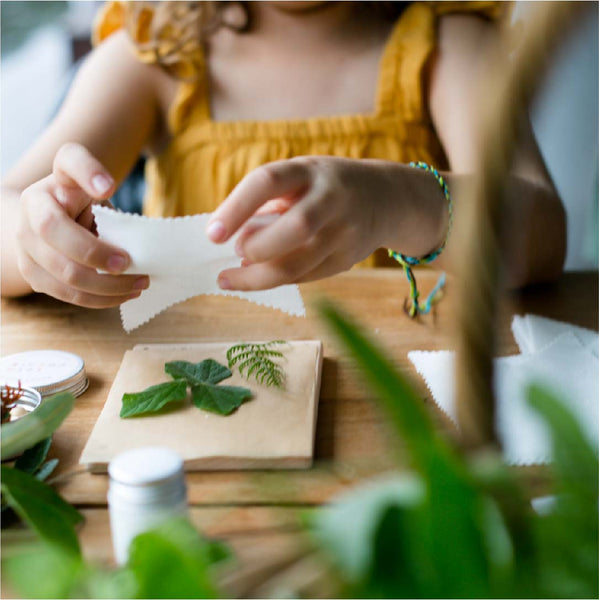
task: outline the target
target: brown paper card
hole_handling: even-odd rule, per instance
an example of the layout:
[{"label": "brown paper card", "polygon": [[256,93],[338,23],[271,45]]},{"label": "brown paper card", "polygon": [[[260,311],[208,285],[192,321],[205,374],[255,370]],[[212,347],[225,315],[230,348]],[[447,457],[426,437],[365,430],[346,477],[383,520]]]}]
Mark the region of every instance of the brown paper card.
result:
[{"label": "brown paper card", "polygon": [[126,352],[103,409],[83,451],[80,462],[95,471],[105,471],[110,460],[121,452],[143,446],[167,446],[184,458],[186,470],[263,469],[308,468],[312,463],[322,360],[322,343],[318,341],[294,341],[280,347],[285,357],[281,364],[285,373],[285,390],[269,388],[243,378],[234,366],[233,376],[223,381],[222,385],[244,386],[252,390],[253,398],[243,404],[231,415],[223,416],[198,409],[189,400],[165,413],[124,419],[119,417],[123,394],[138,392],[152,385],[173,379],[163,371],[167,361],[184,360],[194,363],[210,358],[227,365],[226,352],[234,343],[208,343],[179,345],[163,344],[138,345]]}]

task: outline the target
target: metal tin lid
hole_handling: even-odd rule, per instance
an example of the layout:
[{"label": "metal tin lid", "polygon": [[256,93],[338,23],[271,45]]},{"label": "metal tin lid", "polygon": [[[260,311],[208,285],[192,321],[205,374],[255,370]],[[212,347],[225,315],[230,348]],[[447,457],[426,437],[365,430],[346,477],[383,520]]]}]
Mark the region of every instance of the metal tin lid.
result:
[{"label": "metal tin lid", "polygon": [[24,385],[34,388],[44,397],[65,391],[71,392],[75,396],[81,395],[87,388],[89,383],[82,358],[72,353],[55,350],[37,350],[5,356],[0,359],[0,382],[12,386]]},{"label": "metal tin lid", "polygon": [[[4,385],[0,385],[3,403],[3,414],[5,408],[9,410],[9,419],[1,425],[14,422],[38,408],[42,401],[40,393],[36,389],[25,387],[16,387],[11,390]],[[17,395],[11,398],[11,393],[17,392]],[[2,417],[4,420],[4,413]]]}]

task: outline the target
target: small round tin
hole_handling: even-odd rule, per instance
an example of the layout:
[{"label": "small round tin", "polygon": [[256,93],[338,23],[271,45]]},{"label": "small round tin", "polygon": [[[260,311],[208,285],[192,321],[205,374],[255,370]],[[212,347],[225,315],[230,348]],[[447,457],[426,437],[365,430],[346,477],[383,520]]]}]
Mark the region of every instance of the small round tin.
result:
[{"label": "small round tin", "polygon": [[4,419],[4,410],[9,411],[9,418],[3,423],[10,423],[16,421],[27,414],[35,410],[41,404],[42,400],[41,394],[35,389],[26,387],[15,387],[11,389],[4,385],[1,385],[1,395],[3,403],[3,411],[2,419]]},{"label": "small round tin", "polygon": [[0,382],[14,387],[21,385],[33,388],[39,392],[42,397],[47,397],[59,392],[67,391],[76,396],[81,395],[87,388],[89,383],[82,358],[69,352],[54,350],[35,350],[6,356],[0,359]]}]

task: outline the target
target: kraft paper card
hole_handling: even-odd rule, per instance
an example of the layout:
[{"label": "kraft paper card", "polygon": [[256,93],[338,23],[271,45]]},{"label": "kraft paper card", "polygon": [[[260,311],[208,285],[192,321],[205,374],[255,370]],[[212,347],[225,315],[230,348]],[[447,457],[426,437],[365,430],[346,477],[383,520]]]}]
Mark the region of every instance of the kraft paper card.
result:
[{"label": "kraft paper card", "polygon": [[284,390],[264,386],[242,377],[234,366],[232,377],[221,381],[222,385],[243,386],[251,389],[253,396],[228,417],[198,409],[188,400],[166,412],[123,419],[119,416],[123,393],[139,392],[150,386],[173,379],[164,370],[165,362],[183,360],[195,363],[211,358],[226,366],[226,351],[236,342],[175,345],[153,344],[139,345],[126,352],[103,409],[79,460],[93,471],[105,471],[110,460],[123,451],[147,445],[164,445],[179,453],[187,470],[280,469],[309,468],[312,462],[322,363],[322,343],[318,341],[293,341],[279,347],[285,358],[279,360],[285,374]]}]

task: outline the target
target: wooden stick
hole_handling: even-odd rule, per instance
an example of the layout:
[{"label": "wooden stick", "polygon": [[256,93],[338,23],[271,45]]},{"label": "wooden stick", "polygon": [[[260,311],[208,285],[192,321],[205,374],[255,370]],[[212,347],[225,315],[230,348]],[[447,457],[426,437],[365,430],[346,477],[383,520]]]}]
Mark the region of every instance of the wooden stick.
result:
[{"label": "wooden stick", "polygon": [[496,318],[500,276],[500,239],[504,208],[504,196],[518,134],[518,125],[541,82],[556,48],[565,37],[571,24],[584,11],[586,3],[554,2],[537,2],[529,20],[531,26],[521,44],[517,60],[509,61],[505,51],[502,61],[489,70],[494,75],[483,88],[480,101],[480,165],[472,188],[462,202],[463,220],[458,234],[462,242],[459,248],[457,287],[458,306],[457,315],[458,334],[456,372],[456,396],[458,421],[466,449],[498,448],[494,425],[495,403],[493,384],[493,362],[496,346]]}]

